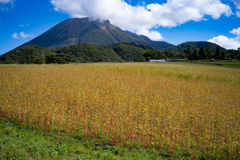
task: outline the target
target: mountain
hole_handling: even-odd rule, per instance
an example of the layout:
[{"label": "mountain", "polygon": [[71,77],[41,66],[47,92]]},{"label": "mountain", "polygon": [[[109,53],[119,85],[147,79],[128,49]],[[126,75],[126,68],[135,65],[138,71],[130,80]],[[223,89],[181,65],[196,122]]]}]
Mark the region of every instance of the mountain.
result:
[{"label": "mountain", "polygon": [[164,49],[164,50],[168,50],[177,52],[181,52],[180,53],[184,51],[184,49],[186,49],[195,47],[199,49],[202,47],[205,48],[210,48],[214,50],[218,49],[216,48],[219,47],[223,50],[227,50],[226,49],[216,44],[209,42],[199,41],[197,42],[186,42],[179,45]]},{"label": "mountain", "polygon": [[[128,31],[123,31],[129,35],[134,37],[140,39],[148,41],[152,42],[151,41],[151,39],[146,36],[142,35],[138,35],[132,32]],[[119,29],[120,29],[120,28],[119,27]]]},{"label": "mountain", "polygon": [[161,50],[175,46],[163,41],[158,42],[150,40],[148,37],[142,35],[138,35],[134,33],[128,31],[124,31],[119,28],[110,24],[109,20],[101,22],[97,20],[98,21],[90,21],[89,18],[71,18],[73,19],[68,19],[58,24],[52,28],[41,35],[26,43],[21,46],[31,45],[31,44],[50,49],[56,48],[60,48],[73,45],[75,44],[82,43],[101,45],[117,43],[122,42],[130,42],[138,44],[145,44],[155,49]]}]

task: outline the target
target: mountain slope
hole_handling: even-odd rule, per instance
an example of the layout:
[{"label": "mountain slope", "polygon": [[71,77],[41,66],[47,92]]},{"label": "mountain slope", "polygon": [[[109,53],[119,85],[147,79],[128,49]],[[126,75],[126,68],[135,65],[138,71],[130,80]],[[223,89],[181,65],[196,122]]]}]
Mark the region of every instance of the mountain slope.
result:
[{"label": "mountain slope", "polygon": [[[47,57],[54,55],[68,55],[72,58],[73,62],[79,62],[83,63],[90,62],[95,62],[99,60],[106,62],[119,62],[140,60],[142,58],[143,54],[150,50],[154,49],[144,44],[138,45],[133,43],[125,42],[121,43],[117,43],[106,45],[95,45],[83,43],[77,44],[70,46],[54,49],[48,49],[34,45],[29,45],[17,48],[11,51],[6,53],[0,57],[0,63],[7,64],[26,64],[35,63],[39,64],[43,63],[43,59],[47,64]],[[44,54],[44,58],[43,57]]]},{"label": "mountain slope", "polygon": [[75,60],[80,62],[83,63],[89,62],[93,62],[99,59],[101,59],[105,62],[121,62],[125,61],[110,47],[105,45],[95,45],[83,43],[79,44],[76,44],[71,46],[55,49],[53,49],[54,52],[58,54],[62,53],[67,54],[73,57],[74,57]]},{"label": "mountain slope", "polygon": [[100,45],[110,44],[122,42],[132,42],[138,44],[146,44],[156,49],[162,50],[163,49],[174,46],[174,45],[168,43],[163,41],[160,42],[152,41],[146,36],[140,36],[134,33],[128,31],[124,31],[117,27],[111,25],[109,21],[99,22],[101,21],[91,21],[87,18],[71,18],[73,19],[68,19],[60,23],[36,38],[22,45],[22,46],[34,44],[34,45],[38,45],[41,47],[52,49],[53,48],[60,48],[80,43],[84,43]]},{"label": "mountain slope", "polygon": [[26,63],[27,64],[32,63],[36,60],[41,61],[43,60],[43,52],[45,56],[50,55],[55,53],[51,50],[34,45],[26,45],[28,46],[19,47],[11,51],[6,53],[0,57],[0,65],[1,63],[8,64],[22,64]]},{"label": "mountain slope", "polygon": [[154,49],[144,44],[138,45],[133,43],[125,42],[121,42],[123,43],[119,43],[108,45],[109,46],[124,60],[127,61],[134,61],[139,60],[144,56],[142,55],[148,51],[153,50]]},{"label": "mountain slope", "polygon": [[[76,62],[86,63],[87,62],[92,62],[96,61],[100,59],[106,62],[122,62],[124,61],[110,46],[102,45],[94,45],[83,43],[79,44],[76,44],[71,46],[55,49],[48,49],[34,45],[29,45],[17,48],[11,51],[6,53],[2,56],[0,58],[0,63],[7,64],[22,64],[39,63],[43,63],[43,59],[46,61],[47,56],[51,55],[62,54],[70,55],[75,61]],[[44,58],[43,57],[43,52],[44,54]]]},{"label": "mountain slope", "polygon": [[216,44],[209,42],[199,41],[197,42],[186,42],[179,45],[172,47],[164,49],[167,50],[178,52],[183,52],[185,48],[186,49],[191,48],[191,50],[194,46],[195,47],[199,49],[202,47],[205,48],[210,48],[214,50],[218,49],[216,48],[219,47],[223,50],[227,50],[224,48],[223,48],[220,46]]}]

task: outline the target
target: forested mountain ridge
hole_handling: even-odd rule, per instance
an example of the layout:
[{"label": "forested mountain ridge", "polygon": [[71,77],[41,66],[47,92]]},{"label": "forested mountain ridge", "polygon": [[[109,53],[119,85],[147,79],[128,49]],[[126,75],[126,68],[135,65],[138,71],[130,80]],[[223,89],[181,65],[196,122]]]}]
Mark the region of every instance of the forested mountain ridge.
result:
[{"label": "forested mountain ridge", "polygon": [[76,44],[71,46],[55,49],[51,49],[57,54],[66,54],[71,56],[77,61],[81,63],[92,62],[100,60],[103,62],[121,62],[125,61],[110,47],[105,45],[94,45],[83,43],[79,44]]},{"label": "forested mountain ridge", "polygon": [[181,53],[182,52],[186,49],[191,48],[191,49],[195,47],[199,49],[203,47],[204,48],[211,48],[212,50],[216,50],[219,46],[222,50],[226,50],[226,49],[214,43],[202,41],[197,41],[195,42],[191,41],[193,42],[187,42],[180,44],[179,45],[164,49],[165,50],[167,50]]},{"label": "forested mountain ridge", "polygon": [[186,49],[181,53],[167,50],[165,51],[154,50],[153,48],[143,44],[138,45],[133,43],[125,42],[120,43],[116,43],[107,45],[95,45],[83,43],[61,48],[53,49],[48,49],[34,45],[29,45],[17,48],[1,56],[0,57],[0,64],[31,64],[56,63],[60,64],[72,62],[82,63],[95,62],[115,62],[138,61],[142,61],[140,62],[148,61],[151,59],[163,59],[167,58],[176,59],[202,60],[207,60],[214,58],[220,60],[225,60],[236,59],[240,60],[240,50],[226,50],[219,47],[215,50],[210,48],[206,48],[202,47],[199,49],[195,47]]},{"label": "forested mountain ridge", "polygon": [[153,50],[155,50],[154,49],[144,44],[138,45],[133,43],[123,42],[122,43],[118,43],[107,45],[110,47],[124,60],[127,61],[134,61],[139,60],[144,56],[142,55],[148,51]]},{"label": "forested mountain ridge", "polygon": [[[48,49],[34,45],[29,45],[17,48],[5,54],[0,57],[0,63],[7,64],[29,64],[33,63],[38,64],[47,63],[57,63],[78,62],[82,63],[93,62],[114,62],[135,61],[140,60],[147,51],[153,50],[154,49],[144,44],[138,45],[133,43],[125,42],[117,43],[109,45],[94,45],[85,43],[77,44],[70,46],[54,49]],[[53,59],[58,59],[54,62]]]},{"label": "forested mountain ridge", "polygon": [[5,55],[0,56],[0,63],[11,64],[22,64],[27,63],[25,64],[34,63],[43,63],[43,55],[45,56],[50,55],[55,53],[51,50],[34,45],[28,45],[26,46],[20,47],[13,50],[4,54]]}]

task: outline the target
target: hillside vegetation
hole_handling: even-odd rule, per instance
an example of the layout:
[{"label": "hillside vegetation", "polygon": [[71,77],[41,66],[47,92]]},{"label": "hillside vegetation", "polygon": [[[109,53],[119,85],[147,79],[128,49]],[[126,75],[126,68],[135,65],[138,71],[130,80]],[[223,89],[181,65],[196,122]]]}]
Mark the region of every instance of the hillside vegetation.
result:
[{"label": "hillside vegetation", "polygon": [[[13,50],[3,55],[0,59],[0,63],[9,64],[29,64],[33,63],[38,64],[42,64],[44,59],[44,63],[59,63],[78,62],[82,63],[93,62],[114,62],[135,61],[140,60],[143,56],[143,54],[150,50],[154,49],[144,44],[140,45],[129,43],[124,43],[118,43],[110,45],[94,45],[83,43],[61,48],[53,49],[46,49],[38,46],[32,45],[24,46]],[[57,61],[53,61],[52,58],[58,59]],[[64,56],[64,60],[59,59]],[[43,56],[44,53],[44,58]]]},{"label": "hillside vegetation", "polygon": [[47,49],[34,45],[27,45],[29,46],[25,46],[17,48],[5,54],[0,57],[0,63],[11,64],[22,64],[27,63],[25,64],[36,63],[43,63],[43,53],[45,57],[46,56],[53,54],[55,53],[51,50]]},{"label": "hillside vegetation", "polygon": [[73,45],[69,47],[65,47],[57,49],[55,49],[51,50],[58,54],[61,53],[67,54],[71,56],[77,61],[83,63],[89,62],[93,62],[99,59],[102,59],[102,61],[107,62],[122,62],[124,61],[111,47],[103,45],[92,45],[84,43],[85,44],[79,44]]},{"label": "hillside vegetation", "polygon": [[0,63],[7,64],[37,64],[48,63],[56,63],[60,64],[67,63],[78,63],[101,62],[115,62],[138,61],[144,62],[153,59],[164,59],[168,58],[173,59],[204,60],[210,60],[214,59],[219,60],[228,60],[235,59],[240,60],[240,50],[223,50],[219,47],[215,50],[210,48],[206,48],[202,47],[199,49],[195,47],[191,48],[185,48],[183,52],[179,53],[180,52],[171,51],[167,50],[163,51],[155,50],[151,47],[145,44],[137,44],[126,42],[122,42],[106,45],[94,45],[83,43],[77,44],[70,46],[61,48],[53,49],[46,49],[38,46],[32,45],[24,46],[13,50],[7,53],[0,57]]},{"label": "hillside vegetation", "polygon": [[191,49],[195,47],[199,49],[203,47],[204,48],[209,48],[213,50],[216,50],[219,46],[221,49],[222,50],[227,50],[223,48],[218,45],[214,44],[215,43],[200,41],[202,42],[186,42],[179,45],[167,48],[164,50],[167,50],[181,53],[182,52],[186,49],[191,48]]},{"label": "hillside vegetation", "polygon": [[144,56],[142,55],[148,51],[153,50],[154,50],[154,49],[144,44],[140,45],[139,45],[132,43],[115,43],[117,44],[107,45],[110,47],[123,59],[126,61],[134,61],[139,60]]}]

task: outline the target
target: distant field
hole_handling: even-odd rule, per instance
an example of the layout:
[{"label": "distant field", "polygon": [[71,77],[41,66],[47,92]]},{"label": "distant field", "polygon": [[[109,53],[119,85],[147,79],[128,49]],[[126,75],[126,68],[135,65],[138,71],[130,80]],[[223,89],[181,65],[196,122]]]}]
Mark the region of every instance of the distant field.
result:
[{"label": "distant field", "polygon": [[0,120],[5,119],[13,121],[39,131],[81,139],[103,144],[116,146],[122,148],[152,150],[159,155],[167,157],[182,159],[240,159],[240,153],[240,82],[240,70],[236,69],[186,63],[104,63],[100,64],[72,65],[28,65],[0,66]]},{"label": "distant field", "polygon": [[196,61],[198,62],[191,62],[194,63],[200,64],[213,65],[225,67],[238,68],[240,69],[240,62],[225,62],[217,61],[219,62],[215,61],[211,61],[213,62],[209,61],[205,62],[199,61],[200,62]]}]

